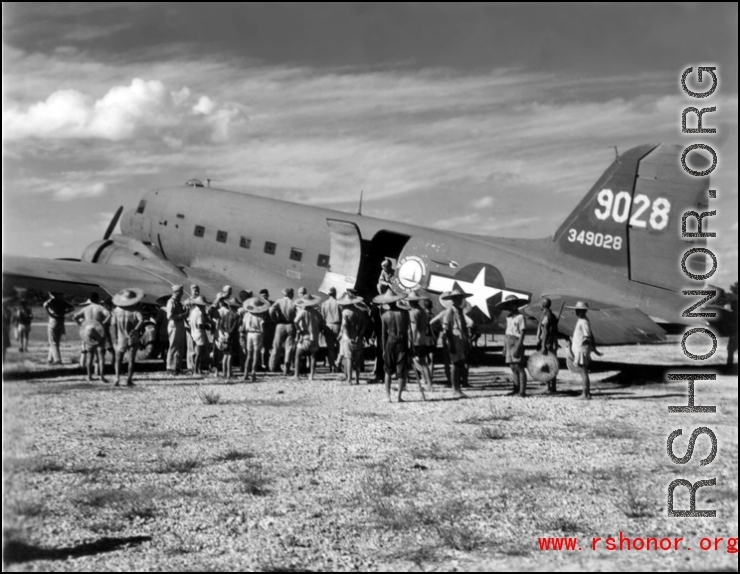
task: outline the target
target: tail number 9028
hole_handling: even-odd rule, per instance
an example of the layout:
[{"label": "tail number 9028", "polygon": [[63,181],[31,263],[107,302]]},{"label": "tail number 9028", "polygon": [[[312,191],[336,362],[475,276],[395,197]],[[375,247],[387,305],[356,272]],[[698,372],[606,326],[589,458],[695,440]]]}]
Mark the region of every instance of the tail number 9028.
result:
[{"label": "tail number 9028", "polygon": [[[635,195],[633,207],[630,192],[620,191],[616,195],[609,189],[602,189],[597,196],[597,201],[600,206],[593,211],[599,220],[605,220],[610,217],[618,223],[625,223],[629,216],[629,225],[633,227],[646,228],[649,222],[650,227],[656,230],[663,230],[668,223],[671,204],[667,199],[660,197],[651,202],[650,198],[643,194]],[[630,218],[630,211],[631,207],[635,208]]]},{"label": "tail number 9028", "polygon": [[606,249],[621,250],[623,240],[621,236],[614,236],[610,234],[595,233],[591,231],[579,231],[573,228],[569,229],[568,240],[571,242],[578,242],[589,246],[593,246]]}]

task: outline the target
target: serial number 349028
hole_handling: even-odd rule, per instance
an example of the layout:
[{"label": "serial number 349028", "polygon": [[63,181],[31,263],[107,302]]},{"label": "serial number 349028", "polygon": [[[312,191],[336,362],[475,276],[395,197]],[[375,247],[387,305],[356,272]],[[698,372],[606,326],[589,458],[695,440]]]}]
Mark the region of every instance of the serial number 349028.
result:
[{"label": "serial number 349028", "polygon": [[589,231],[579,231],[571,227],[568,233],[568,240],[571,242],[578,242],[589,246],[593,246],[606,249],[621,250],[623,240],[621,236],[608,234],[596,233]]}]

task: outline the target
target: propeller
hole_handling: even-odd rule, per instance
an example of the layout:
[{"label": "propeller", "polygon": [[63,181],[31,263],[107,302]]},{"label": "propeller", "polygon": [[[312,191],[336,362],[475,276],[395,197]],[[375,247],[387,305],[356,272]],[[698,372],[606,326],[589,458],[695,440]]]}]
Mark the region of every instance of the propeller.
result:
[{"label": "propeller", "polygon": [[107,228],[103,237],[104,240],[108,240],[112,234],[122,214],[124,207],[120,206],[114,215],[112,220]]}]

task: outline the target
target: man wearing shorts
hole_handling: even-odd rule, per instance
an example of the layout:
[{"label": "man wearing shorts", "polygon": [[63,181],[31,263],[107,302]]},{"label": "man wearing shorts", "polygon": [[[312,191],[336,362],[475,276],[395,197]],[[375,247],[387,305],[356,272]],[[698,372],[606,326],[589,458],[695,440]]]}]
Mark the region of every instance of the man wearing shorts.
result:
[{"label": "man wearing shorts", "polygon": [[243,329],[246,336],[244,376],[243,379],[248,381],[248,375],[251,366],[251,381],[255,383],[256,377],[256,367],[262,361],[261,356],[262,352],[266,320],[270,307],[270,303],[260,297],[254,297],[247,299],[242,305],[246,312],[243,316]]},{"label": "man wearing shorts", "polygon": [[115,386],[120,386],[120,373],[124,355],[128,360],[128,369],[127,386],[134,387],[133,377],[136,354],[138,350],[141,331],[144,325],[144,319],[140,309],[140,303],[144,295],[142,290],[137,288],[123,289],[113,297],[113,303],[116,307],[112,314],[111,325],[115,342],[115,369],[116,379]]},{"label": "man wearing shorts", "polygon": [[591,354],[592,352],[600,356],[602,354],[597,350],[587,313],[589,307],[587,302],[578,301],[574,307],[566,307],[574,310],[578,319],[576,323],[571,341],[571,349],[573,356],[573,363],[581,369],[582,389],[582,394],[577,398],[583,400],[591,400],[590,386],[589,367],[591,360]]},{"label": "man wearing shorts", "polygon": [[513,387],[512,395],[526,396],[526,374],[523,367],[524,359],[524,341],[526,326],[524,317],[518,310],[519,305],[524,303],[514,295],[509,295],[505,300],[497,305],[498,308],[507,311],[505,336],[504,345],[505,361],[512,371]]},{"label": "man wearing shorts", "polygon": [[[100,299],[97,292],[91,293],[85,306],[71,317],[79,326],[88,321],[97,321],[103,328],[111,322],[111,313],[104,307],[100,303]],[[104,376],[105,352],[105,332],[103,329],[103,338],[99,341],[83,342],[85,356],[86,354],[85,364],[87,376],[87,382],[92,382],[93,362],[94,354],[97,358],[98,365],[101,381],[106,383],[107,381]]]},{"label": "man wearing shorts", "polygon": [[309,355],[309,381],[313,381],[315,372],[316,356],[319,349],[319,338],[324,326],[324,320],[318,308],[321,303],[321,298],[314,295],[307,294],[297,300],[296,305],[299,310],[295,318],[296,334],[296,343],[295,370],[294,379],[298,379],[300,370],[301,360],[305,355]]}]

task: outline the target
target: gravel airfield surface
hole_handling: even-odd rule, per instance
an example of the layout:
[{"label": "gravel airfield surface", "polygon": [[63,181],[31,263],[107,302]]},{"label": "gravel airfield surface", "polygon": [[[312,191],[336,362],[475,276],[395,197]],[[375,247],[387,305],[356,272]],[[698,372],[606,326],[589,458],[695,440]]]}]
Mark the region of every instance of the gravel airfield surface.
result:
[{"label": "gravel airfield surface", "polygon": [[[528,399],[505,396],[512,384],[497,347],[488,350],[484,366],[472,368],[469,399],[453,400],[438,364],[435,389],[424,403],[414,383],[409,386],[405,404],[387,403],[381,385],[348,386],[322,368],[314,383],[264,374],[254,383],[227,383],[219,378],[167,377],[155,361],[143,363],[134,389],[84,381],[80,368],[70,363],[77,347],[73,335],[63,348],[66,366],[46,367],[45,329],[36,325],[30,354],[10,349],[4,371],[4,564],[7,571],[208,571],[225,570],[298,571],[685,570],[737,571],[737,554],[727,551],[727,537],[737,537],[737,371],[696,385],[696,405],[718,405],[715,414],[668,414],[667,405],[687,405],[687,382],[663,382],[664,371],[687,372],[689,366],[677,343],[606,349],[594,365],[594,401],[576,401],[579,378],[562,370],[557,396],[546,395],[544,386],[530,383]],[[668,518],[666,511],[667,484],[678,477],[693,481],[717,477],[717,487],[699,489],[696,508],[716,508],[716,518]],[[591,538],[620,535],[632,537],[684,537],[680,550],[621,551],[591,550]],[[666,454],[666,438],[675,428],[684,430],[673,446],[677,456],[684,455],[692,430],[707,425],[717,434],[718,454],[708,466],[698,466],[711,448],[707,436],[698,438],[693,458],[687,465],[674,465]],[[576,550],[539,550],[538,537],[578,537]],[[699,549],[703,537],[722,538],[715,551]],[[676,508],[688,508],[687,489],[676,490]],[[712,363],[716,369],[724,359],[723,346]]]}]

